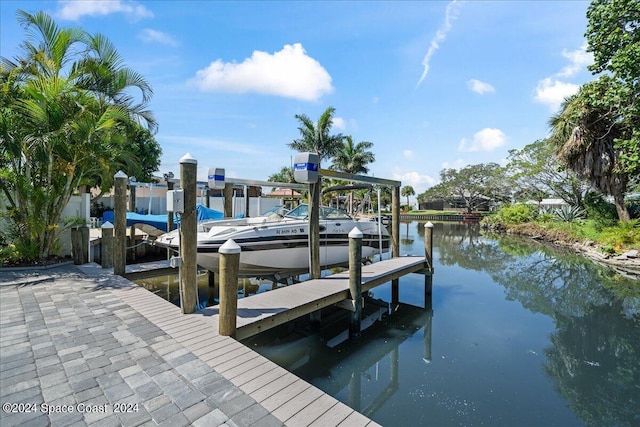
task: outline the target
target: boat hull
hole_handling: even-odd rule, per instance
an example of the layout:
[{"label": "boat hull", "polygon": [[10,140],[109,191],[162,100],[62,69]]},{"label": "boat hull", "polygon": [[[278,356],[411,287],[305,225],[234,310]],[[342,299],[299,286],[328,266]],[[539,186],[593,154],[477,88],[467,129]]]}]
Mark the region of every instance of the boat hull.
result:
[{"label": "boat hull", "polygon": [[[243,277],[270,276],[276,275],[284,277],[301,274],[309,271],[309,250],[308,245],[302,245],[295,247],[272,248],[268,250],[252,250],[245,248],[240,255],[239,275]],[[320,247],[320,260],[321,268],[330,268],[338,266],[344,266],[348,264],[349,251],[348,242],[341,244],[335,244]],[[210,271],[219,272],[219,252],[199,250],[197,254],[197,264]],[[363,259],[381,253],[376,246],[363,245],[362,250]],[[383,252],[388,251],[388,246],[385,250],[383,241]]]},{"label": "boat hull", "polygon": [[[274,222],[258,218],[250,220],[213,222],[199,225],[197,235],[197,265],[214,272],[219,272],[219,248],[227,241],[231,239],[241,247],[239,277],[265,277],[272,276],[287,277],[308,272],[310,263],[308,231],[309,227],[306,220],[286,218]],[[379,253],[388,252],[390,241],[389,233],[375,221],[363,219],[338,218],[331,220],[320,220],[320,262],[322,269],[349,264],[349,244],[348,233],[356,227],[363,233],[362,248],[363,259]],[[162,236],[156,241],[157,245],[177,250],[179,246],[179,234],[177,230]]]}]

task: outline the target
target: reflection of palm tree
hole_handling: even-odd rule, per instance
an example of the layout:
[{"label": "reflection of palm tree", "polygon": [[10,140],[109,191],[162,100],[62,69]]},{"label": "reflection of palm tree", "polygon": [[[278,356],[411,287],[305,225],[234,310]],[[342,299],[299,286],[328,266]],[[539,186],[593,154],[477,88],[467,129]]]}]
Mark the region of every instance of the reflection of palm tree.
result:
[{"label": "reflection of palm tree", "polygon": [[[406,228],[405,237],[401,239],[401,243],[407,245],[409,245],[413,243],[414,241],[414,239],[409,237],[409,222],[406,222]],[[420,223],[418,223],[418,228],[420,225]]]}]

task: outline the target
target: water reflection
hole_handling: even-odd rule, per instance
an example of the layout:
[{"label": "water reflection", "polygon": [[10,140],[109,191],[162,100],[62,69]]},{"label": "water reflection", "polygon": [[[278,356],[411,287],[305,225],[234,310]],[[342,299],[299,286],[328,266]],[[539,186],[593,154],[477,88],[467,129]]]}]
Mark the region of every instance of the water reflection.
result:
[{"label": "water reflection", "polygon": [[[401,308],[383,321],[364,333],[362,338],[331,349],[316,335],[307,335],[297,343],[280,336],[275,340],[251,344],[255,349],[326,392],[384,425],[429,425],[640,426],[640,295],[638,284],[572,254],[560,252],[539,244],[506,236],[482,236],[476,224],[436,223],[434,233],[434,275],[433,307],[417,308],[417,301],[424,301],[423,278],[410,276],[400,280]],[[401,223],[401,253],[420,255],[423,251],[423,222]],[[376,297],[390,301],[390,285],[384,285],[373,290]]]},{"label": "water reflection", "polygon": [[555,382],[559,391],[577,416],[588,426],[640,426],[640,285],[622,277],[612,270],[604,269],[571,253],[507,236],[495,236],[491,239],[467,233],[453,237],[453,233],[443,232],[438,243],[441,263],[489,273],[494,281],[505,288],[507,299],[517,301],[532,312],[545,314],[554,320],[556,330],[550,336],[551,345],[545,349],[546,362],[545,371]]},{"label": "water reflection", "polygon": [[[430,364],[432,356],[432,326],[433,310],[428,299],[426,307],[417,307],[407,304],[400,304],[395,313],[372,327],[363,338],[345,343],[334,351],[327,351],[327,347],[317,334],[310,334],[302,338],[292,339],[282,337],[283,331],[266,332],[257,337],[244,340],[245,344],[252,347],[268,358],[315,385],[327,393],[338,398],[365,415],[371,417],[381,408],[400,390],[399,374],[400,370],[399,348],[402,344],[418,335],[422,337],[422,354],[414,356],[422,363]],[[348,328],[348,320],[343,315],[344,325]]]}]

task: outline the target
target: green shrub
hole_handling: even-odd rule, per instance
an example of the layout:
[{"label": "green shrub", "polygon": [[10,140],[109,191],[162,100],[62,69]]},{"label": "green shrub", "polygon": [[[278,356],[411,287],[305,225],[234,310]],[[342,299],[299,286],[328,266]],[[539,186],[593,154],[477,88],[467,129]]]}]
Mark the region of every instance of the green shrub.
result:
[{"label": "green shrub", "polygon": [[616,209],[614,205],[606,201],[600,193],[589,193],[585,198],[585,202],[584,202],[586,213],[586,218],[593,221],[596,228],[599,231],[606,227],[611,227],[617,225],[618,217]]},{"label": "green shrub", "polygon": [[554,210],[554,216],[556,220],[563,222],[573,222],[584,218],[586,214],[585,210],[577,206],[572,206],[564,205]]},{"label": "green shrub", "polygon": [[516,205],[503,205],[498,211],[496,215],[496,219],[504,224],[510,225],[515,224],[530,222],[536,219],[537,213],[536,207],[532,205],[518,204]]}]

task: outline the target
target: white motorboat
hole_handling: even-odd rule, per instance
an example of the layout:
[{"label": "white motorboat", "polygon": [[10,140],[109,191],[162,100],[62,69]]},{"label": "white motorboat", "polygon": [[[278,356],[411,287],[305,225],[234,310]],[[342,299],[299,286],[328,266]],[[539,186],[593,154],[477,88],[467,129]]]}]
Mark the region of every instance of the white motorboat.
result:
[{"label": "white motorboat", "polygon": [[[215,220],[198,223],[197,232],[197,265],[214,272],[218,272],[219,257],[218,250],[227,240],[232,239],[241,247],[239,274],[242,277],[264,277],[268,276],[287,277],[309,271],[309,238],[308,205],[302,204],[287,213],[273,213],[260,217],[225,220]],[[348,234],[355,226],[363,233],[362,248],[363,259],[389,250],[390,236],[386,228],[382,226],[373,218],[354,219],[343,211],[332,207],[320,207],[320,262],[323,269],[348,264]],[[175,249],[179,248],[179,231],[175,230],[159,237],[156,241],[157,245]]]}]

